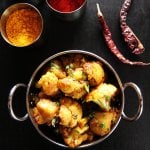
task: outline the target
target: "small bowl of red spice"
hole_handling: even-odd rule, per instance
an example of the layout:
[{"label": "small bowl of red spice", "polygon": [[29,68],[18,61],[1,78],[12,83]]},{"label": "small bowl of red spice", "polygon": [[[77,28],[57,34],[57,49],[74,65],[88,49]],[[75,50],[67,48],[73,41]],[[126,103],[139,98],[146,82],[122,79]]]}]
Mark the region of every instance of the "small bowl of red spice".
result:
[{"label": "small bowl of red spice", "polygon": [[43,19],[38,9],[32,5],[27,3],[17,3],[8,7],[3,13],[1,17],[0,27],[1,29],[1,34],[5,41],[11,45],[14,46],[19,47],[23,47],[28,46],[32,44],[38,40],[43,30]]},{"label": "small bowl of red spice", "polygon": [[52,13],[56,16],[62,20],[69,21],[73,21],[81,17],[83,14],[85,10],[87,1],[85,0],[46,0],[47,3]]}]

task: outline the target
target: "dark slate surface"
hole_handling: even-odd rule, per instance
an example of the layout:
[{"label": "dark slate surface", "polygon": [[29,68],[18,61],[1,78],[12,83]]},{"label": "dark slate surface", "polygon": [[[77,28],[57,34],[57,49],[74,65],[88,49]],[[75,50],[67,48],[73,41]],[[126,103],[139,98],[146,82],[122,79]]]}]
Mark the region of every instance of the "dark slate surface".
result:
[{"label": "dark slate surface", "polygon": [[[37,133],[29,119],[23,122],[17,122],[10,117],[7,106],[8,96],[10,89],[17,83],[28,83],[31,75],[38,65],[45,59],[55,53],[66,50],[79,49],[92,52],[102,57],[108,61],[117,72],[120,77],[123,84],[127,82],[134,82],[139,86],[143,94],[144,100],[144,110],[140,119],[136,122],[129,122],[122,119],[113,134],[104,141],[92,147],[86,149],[93,150],[150,150],[150,133],[149,135],[150,124],[150,67],[135,67],[124,64],[117,59],[109,50],[106,45],[102,36],[101,27],[98,22],[96,15],[96,2],[99,2],[102,10],[113,34],[113,37],[120,51],[128,58],[132,60],[150,61],[150,37],[149,39],[150,31],[149,27],[150,25],[150,1],[146,0],[133,0],[132,6],[128,15],[128,23],[143,43],[145,47],[145,51],[142,55],[136,56],[130,53],[128,48],[123,40],[119,25],[119,13],[123,0],[88,0],[87,8],[83,17],[74,22],[64,22],[57,19],[51,15],[47,5],[44,0],[40,5],[36,5],[42,14],[44,21],[44,30],[42,35],[38,42],[31,46],[24,48],[19,48],[13,47],[6,43],[0,35],[0,69],[1,67],[0,76],[0,150],[32,150],[37,148],[45,150],[56,149],[60,149],[60,148],[48,142]],[[137,97],[134,91],[130,88],[125,91],[126,103],[125,112],[131,116],[136,112],[137,104]],[[31,0],[22,1],[12,0],[0,0],[0,15],[10,5],[19,2],[28,2],[33,4]],[[14,111],[21,116],[26,112],[24,107],[25,105],[25,98],[21,97],[21,102],[14,102],[17,106],[17,110]]]}]

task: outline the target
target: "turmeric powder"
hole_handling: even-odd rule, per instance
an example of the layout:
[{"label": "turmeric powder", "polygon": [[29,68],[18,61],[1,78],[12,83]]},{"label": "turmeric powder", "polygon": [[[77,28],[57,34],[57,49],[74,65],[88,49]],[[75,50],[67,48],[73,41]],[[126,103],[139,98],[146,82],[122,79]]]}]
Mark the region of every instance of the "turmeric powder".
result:
[{"label": "turmeric powder", "polygon": [[22,8],[15,11],[9,16],[7,21],[6,24],[6,33],[9,41],[14,45],[19,47],[26,46],[27,46],[33,43],[39,35],[41,33],[42,25],[41,19],[39,15],[35,10],[31,9],[27,8],[29,9]]}]

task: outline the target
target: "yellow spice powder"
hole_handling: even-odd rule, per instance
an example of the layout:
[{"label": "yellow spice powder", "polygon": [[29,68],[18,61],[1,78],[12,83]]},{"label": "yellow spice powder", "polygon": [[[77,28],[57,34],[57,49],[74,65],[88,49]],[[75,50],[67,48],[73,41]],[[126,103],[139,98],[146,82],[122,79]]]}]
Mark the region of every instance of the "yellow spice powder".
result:
[{"label": "yellow spice powder", "polygon": [[31,9],[23,9],[25,8],[14,11],[9,17],[6,23],[6,33],[9,41],[14,45],[20,47],[29,45],[37,38],[41,31],[42,26],[41,19],[39,15],[35,10]]}]

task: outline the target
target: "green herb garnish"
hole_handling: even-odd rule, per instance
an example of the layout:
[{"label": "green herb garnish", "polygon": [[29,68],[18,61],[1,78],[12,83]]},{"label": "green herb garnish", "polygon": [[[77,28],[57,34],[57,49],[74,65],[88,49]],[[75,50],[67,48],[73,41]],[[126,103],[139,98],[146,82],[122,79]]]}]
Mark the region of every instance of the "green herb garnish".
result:
[{"label": "green herb garnish", "polygon": [[105,124],[104,123],[100,123],[99,126],[101,128],[105,128]]},{"label": "green herb garnish", "polygon": [[90,89],[90,88],[89,84],[85,84],[84,87],[87,93],[89,93]]},{"label": "green herb garnish", "polygon": [[93,112],[89,114],[88,118],[91,119],[95,117],[95,112]]},{"label": "green herb garnish", "polygon": [[54,127],[56,127],[56,124],[59,122],[57,117],[54,117],[51,122],[51,125]]},{"label": "green herb garnish", "polygon": [[60,69],[60,66],[58,64],[51,62],[50,67],[53,68]]}]

